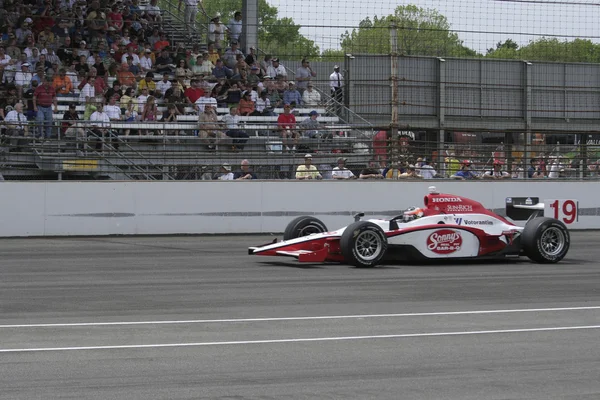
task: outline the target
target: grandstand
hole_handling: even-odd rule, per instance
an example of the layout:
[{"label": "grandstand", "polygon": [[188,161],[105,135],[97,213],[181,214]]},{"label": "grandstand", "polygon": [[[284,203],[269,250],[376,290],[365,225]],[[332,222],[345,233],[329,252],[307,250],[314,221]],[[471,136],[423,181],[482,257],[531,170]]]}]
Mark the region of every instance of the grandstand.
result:
[{"label": "grandstand", "polygon": [[[596,66],[569,64],[544,65],[538,70],[530,62],[407,56],[393,47],[389,55],[345,54],[343,61],[320,60],[310,64],[317,77],[311,81],[320,99],[317,104],[292,106],[296,122],[293,129],[281,129],[284,99],[303,62],[288,53],[276,69],[274,61],[264,64],[265,52],[258,48],[251,60],[245,47],[242,60],[228,61],[229,41],[215,51],[209,30],[212,16],[199,12],[195,28],[187,27],[178,0],[107,2],[88,0],[76,1],[74,11],[64,7],[65,2],[51,0],[41,10],[9,8],[8,26],[4,26],[4,53],[0,55],[2,75],[2,134],[0,142],[0,176],[8,180],[58,179],[97,180],[155,180],[214,179],[223,164],[238,166],[242,160],[248,160],[259,179],[290,179],[306,153],[313,154],[315,164],[326,176],[342,154],[356,175],[369,166],[402,170],[424,158],[438,171],[438,177],[450,177],[461,160],[468,159],[481,171],[486,171],[500,157],[513,177],[524,177],[530,158],[543,157],[549,166],[554,158],[560,159],[556,177],[595,177],[597,153],[578,145],[595,141],[598,101],[590,94],[600,90],[594,80]],[[41,86],[46,77],[51,77],[58,92],[55,106],[48,107],[52,120],[52,136],[40,138],[34,100],[39,101],[34,84]],[[251,94],[253,111],[236,118],[237,129],[228,128],[231,107],[240,105],[244,90]],[[199,119],[204,102],[194,103],[206,91],[216,104],[214,124]],[[232,67],[221,75],[196,60],[209,50],[208,59],[224,59]],[[117,114],[100,123],[104,113],[94,113],[116,93]],[[260,92],[265,91],[274,105],[264,111],[255,110]],[[345,85],[340,97],[331,90],[333,70],[345,75],[336,83]],[[15,104],[22,103],[26,123],[15,124]],[[148,107],[144,86],[155,99],[156,107]],[[165,75],[171,89],[164,93],[158,90]],[[303,125],[315,110],[317,126]],[[71,79],[73,90],[63,89],[63,75]],[[300,137],[294,142],[286,141],[287,130]],[[169,119],[169,105],[177,108],[176,116]],[[116,81],[122,84],[120,91],[110,92]],[[197,88],[192,100],[185,89]],[[266,71],[275,71],[281,76],[269,77]],[[247,137],[228,136],[240,131]],[[38,53],[44,55],[48,61],[41,63]],[[252,67],[260,71],[254,77]]]}]

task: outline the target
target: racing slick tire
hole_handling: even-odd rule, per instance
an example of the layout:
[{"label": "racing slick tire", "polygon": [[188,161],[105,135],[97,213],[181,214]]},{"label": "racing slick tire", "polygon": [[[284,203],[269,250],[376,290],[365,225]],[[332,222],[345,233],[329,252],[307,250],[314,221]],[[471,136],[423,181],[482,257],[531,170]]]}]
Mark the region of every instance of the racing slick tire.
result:
[{"label": "racing slick tire", "polygon": [[340,240],[340,246],[342,254],[346,262],[357,267],[374,267],[380,262],[385,255],[388,245],[387,238],[383,230],[377,225],[371,222],[365,221],[358,221],[348,226],[344,231]]},{"label": "racing slick tire", "polygon": [[562,260],[568,252],[570,245],[570,236],[567,228],[561,221],[551,218],[543,217],[539,217],[531,220],[527,223],[521,236],[522,245],[525,255],[534,262],[543,263],[556,263]]},{"label": "racing slick tire", "polygon": [[287,226],[284,232],[283,240],[289,240],[309,235],[315,233],[320,233],[327,232],[328,230],[325,224],[320,220],[314,217],[308,216],[301,216],[291,221]]}]

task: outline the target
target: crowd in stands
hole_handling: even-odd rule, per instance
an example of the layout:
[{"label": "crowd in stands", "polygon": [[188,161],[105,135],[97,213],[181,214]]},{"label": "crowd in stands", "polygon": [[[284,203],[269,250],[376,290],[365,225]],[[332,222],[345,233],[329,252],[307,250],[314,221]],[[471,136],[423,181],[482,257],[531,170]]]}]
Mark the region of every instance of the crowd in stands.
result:
[{"label": "crowd in stands", "polygon": [[[254,46],[249,47],[246,54],[240,49],[241,13],[236,12],[228,27],[220,22],[220,15],[213,17],[210,27],[210,42],[204,52],[198,44],[190,50],[182,43],[173,43],[162,24],[161,11],[156,0],[150,0],[148,5],[140,6],[138,0],[31,0],[21,3],[6,1],[0,13],[4,22],[1,33],[0,58],[1,87],[5,94],[0,102],[0,118],[9,123],[10,132],[48,138],[57,134],[51,128],[58,111],[58,102],[68,98],[76,99],[86,110],[70,107],[62,116],[60,133],[67,136],[79,134],[82,130],[78,120],[97,122],[100,128],[107,129],[112,121],[148,122],[159,121],[176,122],[179,115],[196,113],[200,124],[200,136],[211,140],[212,147],[225,137],[238,140],[233,147],[238,148],[245,134],[239,129],[237,116],[277,116],[275,109],[285,108],[279,129],[283,137],[292,139],[287,148],[293,148],[303,129],[310,135],[315,131],[315,111],[306,127],[296,126],[293,110],[300,107],[317,108],[322,98],[311,82],[317,76],[305,59],[293,78],[277,58],[267,55],[260,58]],[[231,108],[230,117],[218,122],[214,115],[219,107]],[[27,121],[35,121],[38,125],[31,133]],[[159,111],[159,102],[165,106],[164,111]]]}]

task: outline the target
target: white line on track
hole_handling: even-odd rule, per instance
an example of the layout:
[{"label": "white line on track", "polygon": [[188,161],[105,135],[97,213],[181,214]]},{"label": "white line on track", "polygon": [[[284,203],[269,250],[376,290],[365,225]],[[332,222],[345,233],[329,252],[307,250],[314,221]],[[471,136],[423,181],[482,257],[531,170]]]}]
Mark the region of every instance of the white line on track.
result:
[{"label": "white line on track", "polygon": [[594,325],[590,326],[583,326],[557,327],[522,329],[477,331],[420,333],[408,334],[382,335],[360,336],[334,337],[306,338],[276,339],[239,341],[209,342],[183,343],[148,344],[140,345],[118,345],[96,346],[62,347],[36,348],[6,349],[0,349],[0,353],[37,352],[91,350],[132,349],[156,348],[191,347],[237,345],[262,344],[296,343],[309,342],[342,341],[362,340],[385,339],[411,338],[428,337],[455,336],[493,334],[527,333],[530,332],[550,332],[563,331],[600,329],[600,325]]},{"label": "white line on track", "polygon": [[543,308],[529,309],[478,310],[472,311],[438,312],[414,313],[382,314],[352,315],[326,316],[284,317],[247,318],[231,319],[214,319],[180,320],[143,321],[90,322],[68,323],[25,324],[0,325],[0,329],[5,328],[40,328],[105,326],[149,325],[174,324],[228,323],[269,322],[289,321],[312,320],[358,319],[367,318],[391,318],[406,317],[439,316],[468,315],[481,314],[522,313],[571,311],[600,310],[600,306],[588,306],[582,307]]}]

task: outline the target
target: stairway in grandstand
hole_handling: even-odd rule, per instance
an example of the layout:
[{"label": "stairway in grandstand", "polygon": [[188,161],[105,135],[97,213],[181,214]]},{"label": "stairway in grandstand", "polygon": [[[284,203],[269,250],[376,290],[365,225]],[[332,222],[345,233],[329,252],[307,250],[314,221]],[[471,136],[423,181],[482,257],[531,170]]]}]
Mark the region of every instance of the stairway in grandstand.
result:
[{"label": "stairway in grandstand", "polygon": [[[173,46],[182,43],[187,47],[185,48],[191,50],[192,46],[196,44],[200,45],[200,50],[205,50],[207,42],[207,33],[208,29],[207,25],[201,22],[197,22],[196,28],[191,35],[187,32],[184,25],[182,12],[178,12],[178,0],[161,0],[160,3],[163,21],[163,29],[167,34]],[[203,14],[199,11],[198,16],[199,21],[205,19]],[[148,4],[149,0],[144,0],[141,4]]]}]

